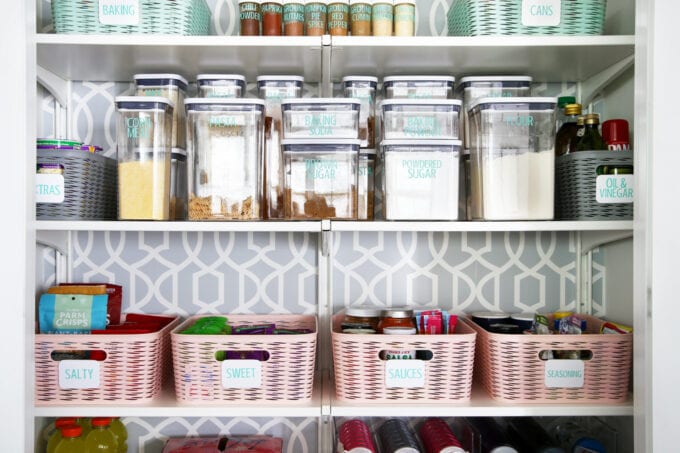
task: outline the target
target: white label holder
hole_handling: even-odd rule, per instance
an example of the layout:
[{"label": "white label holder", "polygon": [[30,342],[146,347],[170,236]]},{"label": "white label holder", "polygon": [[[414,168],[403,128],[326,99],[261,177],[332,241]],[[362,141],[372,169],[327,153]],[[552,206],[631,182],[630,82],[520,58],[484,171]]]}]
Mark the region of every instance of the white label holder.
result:
[{"label": "white label holder", "polygon": [[35,181],[35,199],[37,203],[46,203],[59,204],[64,202],[65,181],[63,174],[53,174],[37,173]]},{"label": "white label holder", "polygon": [[261,388],[262,384],[262,366],[260,361],[254,360],[224,360],[222,363],[222,388],[237,388],[241,389],[250,388]]},{"label": "white label holder", "polygon": [[99,22],[104,25],[140,25],[140,15],[139,0],[99,0]]},{"label": "white label holder", "polygon": [[599,203],[633,203],[634,199],[634,175],[626,174],[628,175],[598,175],[596,181],[596,201]]},{"label": "white label holder", "polygon": [[421,388],[425,387],[425,377],[424,362],[421,360],[385,360],[385,386],[388,388]]},{"label": "white label holder", "polygon": [[544,383],[547,388],[582,388],[584,385],[585,366],[583,360],[549,360],[545,362],[545,370]]},{"label": "white label holder", "polygon": [[93,389],[100,388],[100,362],[93,360],[63,360],[59,362],[59,387],[62,389]]},{"label": "white label holder", "polygon": [[558,26],[561,22],[561,0],[522,0],[522,17],[521,21],[523,26]]}]

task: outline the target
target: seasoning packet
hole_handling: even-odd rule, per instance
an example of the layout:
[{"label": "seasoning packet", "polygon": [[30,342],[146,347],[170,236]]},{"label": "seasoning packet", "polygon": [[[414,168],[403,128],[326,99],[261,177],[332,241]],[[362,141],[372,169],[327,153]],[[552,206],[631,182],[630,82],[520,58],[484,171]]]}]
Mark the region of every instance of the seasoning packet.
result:
[{"label": "seasoning packet", "polygon": [[633,332],[633,328],[631,327],[616,323],[610,322],[606,322],[602,324],[600,331],[601,334],[629,334]]},{"label": "seasoning packet", "polygon": [[66,294],[44,294],[40,296],[39,307],[39,325],[40,333],[55,334],[88,334],[93,330],[101,330],[106,328],[107,301],[109,297],[105,294],[100,295]]}]

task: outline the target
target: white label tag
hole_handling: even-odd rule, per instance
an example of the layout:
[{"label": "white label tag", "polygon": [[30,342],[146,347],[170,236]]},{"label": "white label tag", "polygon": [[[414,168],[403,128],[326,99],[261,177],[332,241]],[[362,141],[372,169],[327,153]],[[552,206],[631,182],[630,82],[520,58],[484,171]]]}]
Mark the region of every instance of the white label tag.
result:
[{"label": "white label tag", "polygon": [[44,174],[38,173],[36,176],[36,202],[41,203],[63,203],[64,199],[64,177],[60,174]]},{"label": "white label tag", "polygon": [[558,26],[561,21],[561,0],[522,0],[522,26]]},{"label": "white label tag", "polygon": [[385,363],[385,386],[388,388],[423,388],[425,385],[425,377],[424,362],[420,360],[387,360]]},{"label": "white label tag", "polygon": [[584,385],[584,362],[581,360],[547,360],[545,368],[545,376],[544,383],[547,388],[582,388]]},{"label": "white label tag", "polygon": [[139,25],[140,21],[140,17],[139,0],[99,0],[99,20],[101,24],[108,25]]},{"label": "white label tag", "polygon": [[596,180],[596,201],[599,203],[633,203],[634,199],[634,175],[599,175]]},{"label": "white label tag", "polygon": [[59,387],[62,389],[89,389],[100,388],[100,362],[93,360],[64,360],[59,362]]},{"label": "white label tag", "polygon": [[260,388],[262,384],[262,373],[261,362],[256,360],[226,360],[222,362],[222,387],[227,388]]}]

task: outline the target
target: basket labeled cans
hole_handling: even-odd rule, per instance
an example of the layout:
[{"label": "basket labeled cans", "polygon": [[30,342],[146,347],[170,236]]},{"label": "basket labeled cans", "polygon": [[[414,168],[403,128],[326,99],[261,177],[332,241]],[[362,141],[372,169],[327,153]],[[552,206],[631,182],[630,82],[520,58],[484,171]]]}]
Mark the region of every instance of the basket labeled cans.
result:
[{"label": "basket labeled cans", "polygon": [[303,315],[273,315],[242,315],[194,316],[175,329],[171,334],[176,395],[179,402],[189,404],[260,403],[266,400],[268,404],[304,402],[311,400],[313,387],[317,338],[317,324],[315,316]]},{"label": "basket labeled cans", "polygon": [[157,318],[163,327],[152,333],[116,333],[106,334],[104,330],[99,334],[36,334],[34,342],[35,374],[35,404],[39,406],[59,405],[108,404],[146,404],[159,396],[164,378],[169,377],[170,351],[169,333],[180,322],[178,317],[128,314],[121,317],[121,325],[137,316]]},{"label": "basket labeled cans", "polygon": [[332,326],[332,337],[336,395],[338,399],[350,402],[446,403],[465,402],[470,399],[476,333],[466,323],[458,322],[452,334],[415,334],[415,328],[399,327],[383,328],[384,333],[378,334],[372,329],[357,329],[347,325],[345,313],[333,315]]}]

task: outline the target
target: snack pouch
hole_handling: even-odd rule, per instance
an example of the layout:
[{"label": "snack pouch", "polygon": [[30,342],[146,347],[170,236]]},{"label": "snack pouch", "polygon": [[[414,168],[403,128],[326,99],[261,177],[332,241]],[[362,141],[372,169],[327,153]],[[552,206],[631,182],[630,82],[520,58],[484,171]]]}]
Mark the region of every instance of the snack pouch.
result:
[{"label": "snack pouch", "polygon": [[108,295],[98,295],[66,294],[42,294],[39,303],[39,327],[41,333],[56,334],[88,334],[93,330],[101,330],[106,328]]}]

